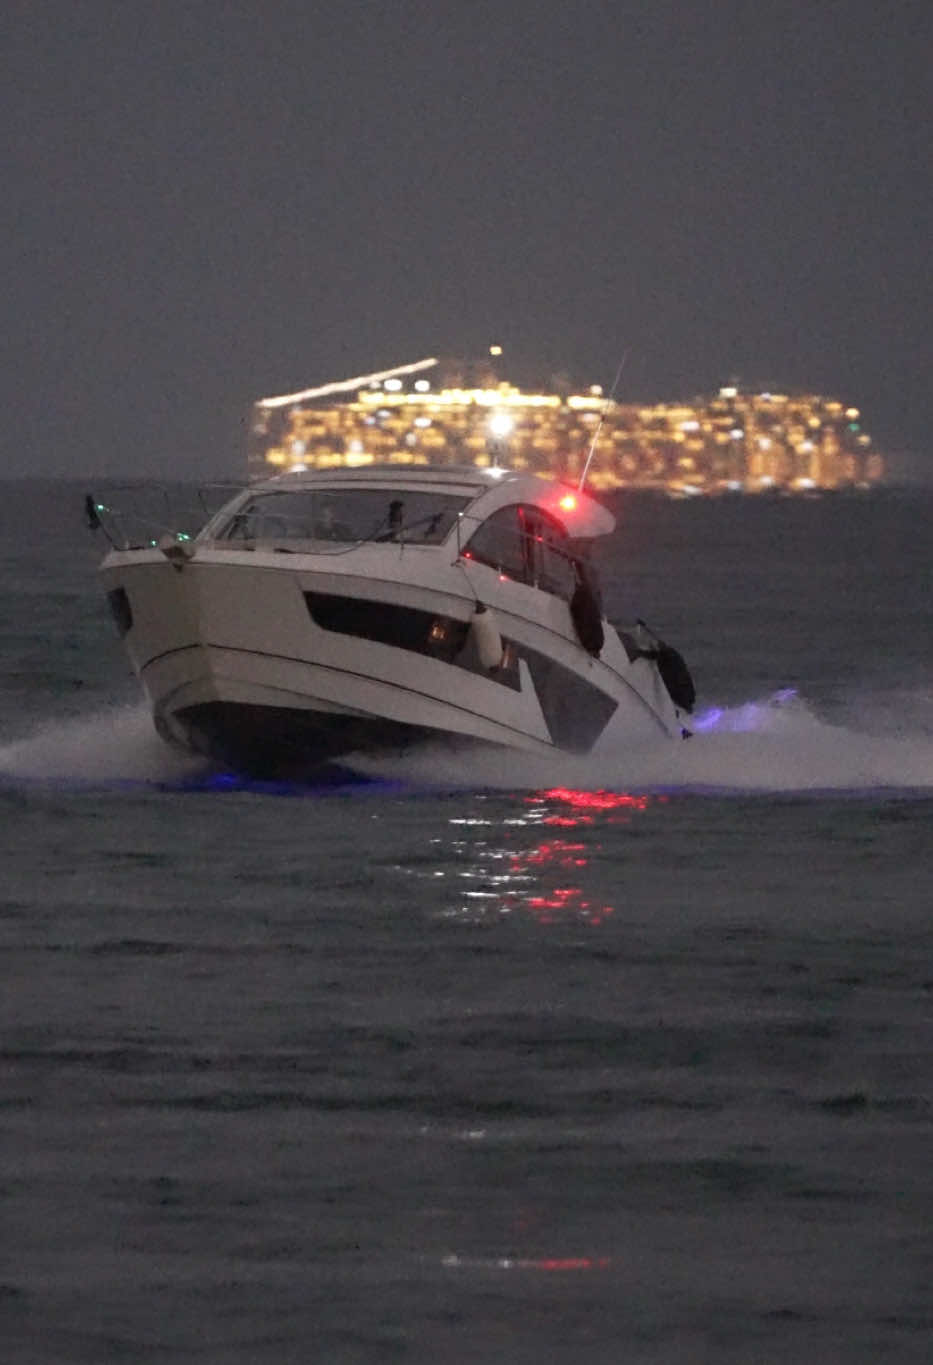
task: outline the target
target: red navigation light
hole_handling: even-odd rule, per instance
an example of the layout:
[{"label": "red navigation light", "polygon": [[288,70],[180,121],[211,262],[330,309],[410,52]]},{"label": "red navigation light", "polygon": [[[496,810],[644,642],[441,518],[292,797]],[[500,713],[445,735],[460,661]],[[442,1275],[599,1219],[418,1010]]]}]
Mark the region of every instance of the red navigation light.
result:
[{"label": "red navigation light", "polygon": [[577,497],[572,493],[566,493],[559,501],[559,505],[561,509],[567,512],[571,512],[575,510],[577,505]]}]

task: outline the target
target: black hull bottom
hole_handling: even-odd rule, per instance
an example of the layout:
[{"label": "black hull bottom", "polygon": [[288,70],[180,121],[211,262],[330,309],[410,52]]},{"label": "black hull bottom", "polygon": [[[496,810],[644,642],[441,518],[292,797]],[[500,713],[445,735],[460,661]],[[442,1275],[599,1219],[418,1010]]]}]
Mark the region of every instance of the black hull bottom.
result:
[{"label": "black hull bottom", "polygon": [[348,716],[305,710],[232,702],[210,702],[183,708],[172,716],[172,728],[156,724],[165,739],[199,753],[238,774],[265,779],[310,779],[334,760],[355,752],[401,751],[427,739],[439,737],[436,730],[375,718]]}]

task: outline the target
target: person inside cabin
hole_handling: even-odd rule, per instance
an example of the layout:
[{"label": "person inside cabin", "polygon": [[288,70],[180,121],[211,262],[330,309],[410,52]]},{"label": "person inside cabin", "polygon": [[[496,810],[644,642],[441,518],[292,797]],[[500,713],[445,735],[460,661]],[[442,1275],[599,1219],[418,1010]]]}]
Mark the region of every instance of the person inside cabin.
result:
[{"label": "person inside cabin", "polygon": [[337,520],[333,503],[329,501],[324,501],[316,512],[314,524],[315,538],[319,539],[343,541],[353,539],[350,528],[343,523]]}]

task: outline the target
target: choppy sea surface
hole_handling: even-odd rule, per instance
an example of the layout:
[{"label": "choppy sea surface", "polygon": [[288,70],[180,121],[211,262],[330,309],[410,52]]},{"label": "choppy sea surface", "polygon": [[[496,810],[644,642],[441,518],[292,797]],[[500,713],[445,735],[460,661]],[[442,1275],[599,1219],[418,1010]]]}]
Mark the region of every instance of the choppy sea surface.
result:
[{"label": "choppy sea surface", "polygon": [[0,485],[0,1348],[2,1362],[126,1362],[505,1362],[929,1362],[933,1352],[933,499],[915,490],[849,497],[673,502],[639,496],[614,501],[620,527],[601,558],[611,616],[644,617],[687,656],[700,690],[695,737],[634,754],[611,732],[588,759],[421,755],[359,763],[343,782],[313,788],[252,784],[181,761],[153,735],[94,576],[102,548],[81,527],[81,488],[25,482]]}]

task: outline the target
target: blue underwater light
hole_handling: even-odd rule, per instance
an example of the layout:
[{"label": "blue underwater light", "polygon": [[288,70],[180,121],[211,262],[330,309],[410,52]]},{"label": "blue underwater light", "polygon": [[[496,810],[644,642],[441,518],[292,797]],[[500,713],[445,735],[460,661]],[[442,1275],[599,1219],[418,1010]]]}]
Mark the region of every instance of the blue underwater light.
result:
[{"label": "blue underwater light", "polygon": [[341,764],[328,764],[306,779],[288,779],[258,778],[230,771],[203,773],[174,782],[160,784],[164,790],[203,793],[241,793],[293,797],[319,796],[334,793],[352,794],[357,791],[373,791],[396,790],[402,785],[396,780],[371,777]]}]

